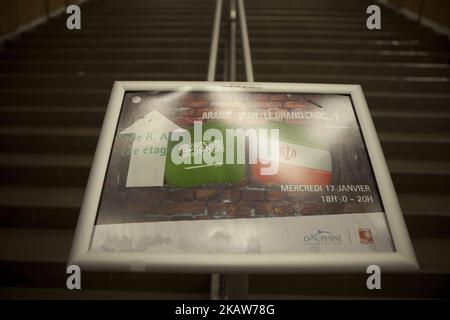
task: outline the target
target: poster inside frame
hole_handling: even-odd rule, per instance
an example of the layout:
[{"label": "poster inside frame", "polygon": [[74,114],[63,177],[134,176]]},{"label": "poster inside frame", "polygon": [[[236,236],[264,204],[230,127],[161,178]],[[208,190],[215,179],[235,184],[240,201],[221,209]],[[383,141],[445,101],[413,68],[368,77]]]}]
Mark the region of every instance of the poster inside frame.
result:
[{"label": "poster inside frame", "polygon": [[419,269],[392,182],[361,87],[356,85],[201,82],[115,82],[95,154],[68,263],[78,265],[84,270],[229,273],[240,272],[364,272],[368,265],[377,264],[385,271],[410,271]]}]

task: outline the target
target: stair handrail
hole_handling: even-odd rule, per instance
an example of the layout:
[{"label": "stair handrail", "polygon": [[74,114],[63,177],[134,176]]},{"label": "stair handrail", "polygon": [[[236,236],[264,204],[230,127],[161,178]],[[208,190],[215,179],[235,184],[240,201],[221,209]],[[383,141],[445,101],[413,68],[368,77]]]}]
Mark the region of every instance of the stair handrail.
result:
[{"label": "stair handrail", "polygon": [[254,78],[252,62],[248,33],[244,3],[244,0],[238,0],[238,8],[240,23],[243,52],[246,76],[246,82],[254,82]]},{"label": "stair handrail", "polygon": [[208,70],[207,81],[214,81],[217,61],[217,56],[219,43],[220,29],[222,10],[222,0],[216,0],[216,4],[214,21],[213,28],[211,44],[210,50],[209,63]]}]

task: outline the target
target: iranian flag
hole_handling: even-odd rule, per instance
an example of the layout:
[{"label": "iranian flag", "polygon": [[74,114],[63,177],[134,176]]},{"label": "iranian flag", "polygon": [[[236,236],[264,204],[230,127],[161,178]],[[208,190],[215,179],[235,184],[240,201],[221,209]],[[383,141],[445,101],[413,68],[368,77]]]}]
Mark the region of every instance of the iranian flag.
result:
[{"label": "iranian flag", "polygon": [[315,129],[285,124],[283,123],[272,126],[279,129],[279,143],[278,172],[273,175],[261,175],[261,168],[269,166],[267,158],[251,166],[251,170],[253,175],[257,181],[268,183],[287,184],[308,184],[323,185],[330,184],[332,173],[332,165],[331,156],[323,137],[323,133]]}]

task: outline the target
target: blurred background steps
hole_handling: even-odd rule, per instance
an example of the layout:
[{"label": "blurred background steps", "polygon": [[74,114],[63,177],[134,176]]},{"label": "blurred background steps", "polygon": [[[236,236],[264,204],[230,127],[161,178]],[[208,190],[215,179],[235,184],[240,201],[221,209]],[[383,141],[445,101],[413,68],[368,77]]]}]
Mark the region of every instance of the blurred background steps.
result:
[{"label": "blurred background steps", "polygon": [[[171,1],[109,1],[93,0],[82,4],[82,30],[71,32],[66,29],[66,14],[61,15],[14,39],[7,41],[0,53],[0,240],[0,299],[19,298],[209,298],[210,275],[132,274],[90,273],[83,276],[83,290],[74,294],[65,289],[65,265],[79,211],[92,158],[112,85],[115,80],[180,80],[205,81],[207,73],[211,33],[214,15],[214,3],[208,0],[187,2],[179,0]],[[219,63],[218,78],[221,71]]]},{"label": "blurred background steps", "polygon": [[[83,273],[83,291],[69,293],[65,288],[65,265],[97,140],[113,80],[206,80],[215,1],[147,0],[92,0],[82,4],[82,31],[66,30],[64,14],[7,42],[0,52],[0,298],[207,298],[209,291],[209,275],[163,274]],[[449,298],[450,286],[449,240],[450,204],[450,94],[449,39],[382,7],[382,31],[367,31],[365,10],[371,1],[345,1],[317,0],[288,1],[245,0],[247,19],[256,81],[361,84],[364,90],[399,197],[422,271],[416,274],[385,274],[381,292],[370,292],[365,289],[365,275],[250,275],[250,294],[254,298],[313,297],[325,298],[364,297]],[[217,79],[222,79],[223,55],[227,27],[223,22]],[[238,36],[237,79],[244,80],[242,53]],[[225,1],[224,13],[229,9]]]},{"label": "blurred background steps", "polygon": [[[412,297],[448,297],[450,286],[449,265],[450,245],[448,241],[450,226],[450,108],[450,89],[449,42],[446,37],[435,34],[413,21],[407,20],[390,10],[382,9],[382,30],[370,32],[365,29],[365,18],[363,13],[371,1],[348,1],[344,2],[325,1],[264,1],[249,0],[245,2],[254,69],[255,81],[329,83],[353,83],[362,85],[380,139],[422,270],[418,275],[385,275],[385,280],[390,286],[373,295],[368,294],[363,285],[363,279],[353,276],[338,278],[328,274],[324,277],[293,275],[255,275],[251,277],[251,289],[270,298],[279,293],[279,297],[306,296],[312,292],[317,296],[324,295],[328,288],[328,296],[335,297],[341,295],[355,296]],[[316,285],[322,281],[334,283],[324,290],[324,286]]]},{"label": "blurred background steps", "polygon": [[[392,274],[384,275],[383,280],[386,285],[384,294],[368,291],[365,287],[364,275],[355,274],[285,275],[252,275],[253,280],[250,284],[253,295],[264,294],[298,294],[298,286],[302,286],[302,294],[313,297],[334,296],[335,298],[349,296],[371,297],[375,296],[401,297],[421,293],[425,297],[430,297],[432,293],[444,294],[443,289],[445,285],[449,286],[448,271],[450,264],[450,259],[446,254],[446,250],[450,243],[450,239],[426,239],[418,238],[413,241],[418,255],[422,261],[422,273],[396,275]],[[49,289],[58,288],[60,284],[65,282],[64,267],[73,234],[73,231],[61,231],[57,230],[47,231],[32,229],[0,229],[0,252],[3,257],[3,262],[0,266],[0,272],[9,276],[4,282],[5,286],[21,287],[26,283],[32,286]],[[170,291],[176,295],[182,293],[204,295],[208,288],[206,275],[179,275],[170,277],[165,274],[131,274],[98,272],[84,274],[83,281],[90,290],[108,290],[121,291],[125,290],[140,291],[147,291],[147,285],[164,292]],[[432,254],[429,249],[432,245],[434,249]]]}]

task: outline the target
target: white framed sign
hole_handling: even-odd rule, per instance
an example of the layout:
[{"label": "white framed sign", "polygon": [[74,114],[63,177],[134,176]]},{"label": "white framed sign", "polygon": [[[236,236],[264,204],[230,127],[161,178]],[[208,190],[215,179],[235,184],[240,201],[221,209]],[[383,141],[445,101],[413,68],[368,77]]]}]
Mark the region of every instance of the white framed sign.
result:
[{"label": "white framed sign", "polygon": [[113,88],[86,190],[69,261],[85,270],[228,273],[287,272],[362,272],[371,264],[379,265],[383,271],[417,270],[418,266],[397,198],[373,124],[360,85],[202,82],[116,82]]}]

